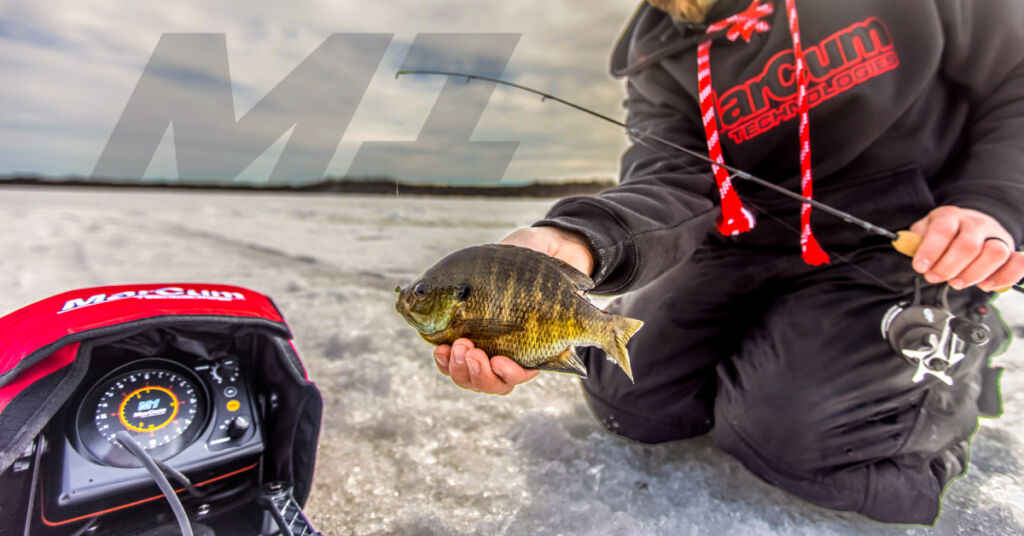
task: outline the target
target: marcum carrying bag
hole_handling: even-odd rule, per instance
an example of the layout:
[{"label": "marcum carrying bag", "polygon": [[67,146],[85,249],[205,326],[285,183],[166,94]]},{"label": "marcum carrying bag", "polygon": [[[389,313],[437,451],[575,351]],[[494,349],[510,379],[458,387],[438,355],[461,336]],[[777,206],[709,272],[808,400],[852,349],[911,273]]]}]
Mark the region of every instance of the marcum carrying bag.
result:
[{"label": "marcum carrying bag", "polygon": [[43,528],[72,526],[153,500],[153,484],[115,439],[115,430],[131,432],[147,451],[183,472],[201,485],[248,472],[255,485],[277,480],[292,485],[294,498],[303,505],[311,487],[322,409],[320,393],[307,378],[282,315],[268,297],[248,289],[228,285],[170,283],[102,287],[77,290],[47,298],[0,318],[0,505],[0,528],[19,535],[25,523]]}]

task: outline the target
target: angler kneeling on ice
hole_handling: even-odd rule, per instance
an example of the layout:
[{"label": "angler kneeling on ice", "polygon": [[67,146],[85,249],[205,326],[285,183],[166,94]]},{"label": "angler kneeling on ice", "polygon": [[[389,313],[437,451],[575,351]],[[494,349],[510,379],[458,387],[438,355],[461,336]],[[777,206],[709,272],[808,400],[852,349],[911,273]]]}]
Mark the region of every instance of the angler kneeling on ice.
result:
[{"label": "angler kneeling on ice", "polygon": [[[503,243],[539,250],[591,276],[596,294],[623,294],[607,311],[645,323],[628,344],[633,382],[597,346],[581,349],[586,395],[595,415],[613,432],[649,444],[711,433],[716,443],[764,480],[816,504],[889,522],[931,524],[937,517],[945,484],[965,471],[967,446],[980,414],[998,414],[998,388],[989,361],[1007,335],[987,305],[993,290],[1011,286],[1024,275],[1024,256],[1015,250],[1024,238],[1024,41],[1024,3],[1012,0],[868,0],[860,2],[729,0],[654,0],[640,7],[614,52],[612,74],[628,78],[628,126],[635,143],[622,157],[620,185],[597,196],[564,198],[534,227],[513,232]],[[437,366],[460,387],[501,395],[539,373],[463,338],[436,347]],[[911,261],[864,229],[886,237],[907,228],[923,238]],[[863,217],[862,229],[820,211]],[[756,173],[769,187],[748,180]]]}]

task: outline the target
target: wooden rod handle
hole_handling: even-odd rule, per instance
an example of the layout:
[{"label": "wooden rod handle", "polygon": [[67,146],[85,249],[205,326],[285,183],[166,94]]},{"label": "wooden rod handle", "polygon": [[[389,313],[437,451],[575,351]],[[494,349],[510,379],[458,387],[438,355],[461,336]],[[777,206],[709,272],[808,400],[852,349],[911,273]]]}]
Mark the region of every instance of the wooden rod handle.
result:
[{"label": "wooden rod handle", "polygon": [[908,230],[902,230],[897,232],[898,238],[892,241],[893,247],[899,252],[909,257],[913,257],[923,240],[922,236]]}]

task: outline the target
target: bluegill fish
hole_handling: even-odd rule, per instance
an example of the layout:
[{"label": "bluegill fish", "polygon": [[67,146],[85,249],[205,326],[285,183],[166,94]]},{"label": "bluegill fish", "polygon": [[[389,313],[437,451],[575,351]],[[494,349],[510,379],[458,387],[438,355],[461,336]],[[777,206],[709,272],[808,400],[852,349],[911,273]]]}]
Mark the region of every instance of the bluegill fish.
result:
[{"label": "bluegill fish", "polygon": [[510,245],[491,244],[461,249],[442,259],[406,288],[400,290],[395,309],[427,341],[434,345],[449,344],[462,337],[469,339],[490,356],[505,355],[524,367],[586,375],[586,368],[574,350],[574,346],[599,346],[633,380],[625,342],[643,325],[641,321],[604,312],[589,302],[584,296],[593,286],[591,278],[564,262],[530,249]]}]

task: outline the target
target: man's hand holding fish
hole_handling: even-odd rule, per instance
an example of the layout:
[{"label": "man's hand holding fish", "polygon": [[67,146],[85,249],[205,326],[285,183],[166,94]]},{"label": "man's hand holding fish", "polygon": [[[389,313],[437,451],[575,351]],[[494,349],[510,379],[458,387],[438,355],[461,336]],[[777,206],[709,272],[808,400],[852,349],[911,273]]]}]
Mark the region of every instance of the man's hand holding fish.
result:
[{"label": "man's hand holding fish", "polygon": [[[510,393],[515,386],[530,380],[539,374],[538,370],[524,368],[506,356],[489,356],[468,339],[462,338],[450,345],[442,344],[434,349],[434,358],[440,372],[450,377],[455,384],[463,388],[485,393],[503,395]],[[585,274],[591,274],[594,266],[593,256],[586,242],[578,235],[552,227],[533,227],[516,230],[499,243],[515,245],[532,249],[564,261]]]}]

